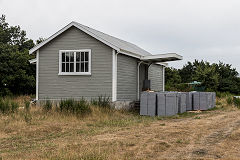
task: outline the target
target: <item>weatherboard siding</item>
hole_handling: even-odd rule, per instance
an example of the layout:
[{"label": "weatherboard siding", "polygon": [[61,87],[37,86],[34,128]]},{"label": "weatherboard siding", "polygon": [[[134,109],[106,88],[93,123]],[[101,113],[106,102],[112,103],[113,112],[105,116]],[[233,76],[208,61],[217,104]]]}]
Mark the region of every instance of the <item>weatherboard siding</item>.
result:
[{"label": "weatherboard siding", "polygon": [[148,77],[150,81],[151,79],[151,90],[158,91],[163,91],[163,66],[154,64],[153,64],[149,67],[148,72],[149,70]]},{"label": "weatherboard siding", "polygon": [[133,101],[137,99],[137,59],[125,55],[119,54],[117,56],[117,100],[120,101]]},{"label": "weatherboard siding", "polygon": [[[84,97],[88,99],[95,98],[101,95],[112,97],[112,49],[101,42],[74,27],[72,27],[42,47],[39,52],[39,100],[47,98],[50,99],[73,98],[79,98]],[[59,69],[59,50],[77,50],[79,49],[91,49],[91,75],[74,75],[70,76],[62,75],[58,75]]]}]

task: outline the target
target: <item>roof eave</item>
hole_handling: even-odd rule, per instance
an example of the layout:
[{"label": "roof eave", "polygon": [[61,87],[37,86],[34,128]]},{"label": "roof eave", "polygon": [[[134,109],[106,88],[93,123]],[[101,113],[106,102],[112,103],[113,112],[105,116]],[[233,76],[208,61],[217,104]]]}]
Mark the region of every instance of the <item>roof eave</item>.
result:
[{"label": "roof eave", "polygon": [[183,59],[183,57],[175,53],[169,53],[165,54],[161,54],[146,56],[144,56],[140,59],[143,61],[154,62],[167,62],[181,60]]},{"label": "roof eave", "polygon": [[35,58],[28,61],[30,62],[28,63],[33,64],[37,62],[37,59]]},{"label": "roof eave", "polygon": [[109,42],[99,37],[87,30],[80,26],[75,22],[72,22],[70,23],[66,26],[54,34],[44,41],[40,43],[31,49],[29,50],[29,54],[32,54],[33,53],[49,42],[56,37],[71,27],[74,26],[79,29],[91,36],[95,38],[105,44],[114,49],[118,51],[120,51],[120,48],[119,48],[115,46]]},{"label": "roof eave", "polygon": [[142,56],[138,54],[131,52],[121,49],[120,49],[119,53],[123,53],[122,54],[136,58],[141,59]]}]

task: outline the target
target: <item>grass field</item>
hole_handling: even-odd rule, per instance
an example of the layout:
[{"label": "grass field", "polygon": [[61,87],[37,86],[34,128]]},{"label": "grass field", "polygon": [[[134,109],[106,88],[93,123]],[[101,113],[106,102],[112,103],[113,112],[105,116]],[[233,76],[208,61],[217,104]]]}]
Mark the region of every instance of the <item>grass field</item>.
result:
[{"label": "grass field", "polygon": [[[95,160],[107,159],[111,160],[116,159],[239,159],[240,155],[240,110],[228,103],[226,99],[219,99],[217,103],[217,109],[196,113],[185,113],[181,115],[166,118],[160,117],[146,117],[125,111],[91,106],[92,112],[83,116],[78,116],[71,114],[67,114],[54,111],[45,112],[38,106],[32,106],[29,112],[26,112],[24,108],[20,108],[17,113],[5,114],[0,114],[0,159],[78,159]],[[14,100],[23,105],[22,97]]]}]

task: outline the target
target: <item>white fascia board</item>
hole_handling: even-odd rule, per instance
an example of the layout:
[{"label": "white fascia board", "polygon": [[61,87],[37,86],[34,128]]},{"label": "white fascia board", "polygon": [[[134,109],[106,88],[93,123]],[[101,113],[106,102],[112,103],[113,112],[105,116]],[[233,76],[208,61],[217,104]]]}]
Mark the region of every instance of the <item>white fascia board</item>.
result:
[{"label": "white fascia board", "polygon": [[117,53],[119,53],[132,57],[139,59],[141,59],[141,56],[134,53],[129,53],[124,51],[120,49],[121,50]]},{"label": "white fascia board", "polygon": [[114,49],[118,51],[119,51],[121,50],[117,47],[113,45],[109,42],[104,40],[101,38],[97,36],[91,32],[78,25],[76,22],[72,22],[60,30],[44,41],[37,45],[31,49],[29,50],[29,54],[32,54],[33,53],[46,44],[59,35],[71,27],[74,26],[91,36],[105,44]]},{"label": "white fascia board", "polygon": [[154,55],[144,56],[140,59],[143,60],[152,60],[163,59],[172,58],[176,58],[176,60],[182,60],[183,58],[183,57],[175,53],[168,53],[166,54],[160,54]]},{"label": "white fascia board", "polygon": [[141,59],[139,58],[143,57],[138,54],[126,51],[123,50],[119,48],[107,41],[96,35],[90,31],[82,27],[75,22],[72,22],[60,30],[44,41],[37,45],[31,49],[29,50],[29,54],[32,54],[33,53],[46,44],[56,37],[61,34],[68,29],[73,26],[74,26],[84,32],[98,40],[103,43],[115,50],[119,53],[120,53],[136,58]]},{"label": "white fascia board", "polygon": [[160,65],[166,67],[168,66],[168,63],[160,62],[154,64]]},{"label": "white fascia board", "polygon": [[37,58],[29,60],[29,63],[32,64],[37,62]]},{"label": "white fascia board", "polygon": [[66,26],[54,34],[44,41],[40,43],[31,49],[29,50],[29,54],[32,54],[33,53],[46,44],[59,35],[68,29],[72,26],[73,26],[73,23],[72,22]]}]

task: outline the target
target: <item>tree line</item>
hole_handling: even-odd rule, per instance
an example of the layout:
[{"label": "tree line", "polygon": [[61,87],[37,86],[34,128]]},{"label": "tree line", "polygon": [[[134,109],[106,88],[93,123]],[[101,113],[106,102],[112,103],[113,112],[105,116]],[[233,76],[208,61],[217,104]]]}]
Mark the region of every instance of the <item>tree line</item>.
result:
[{"label": "tree line", "polygon": [[[35,44],[33,40],[26,37],[26,32],[19,27],[21,26],[10,26],[6,21],[5,15],[0,16],[0,96],[8,95],[31,94],[35,94],[35,66],[30,64],[29,60],[34,58],[34,56],[28,53],[29,49],[35,46]],[[42,42],[42,39],[38,39],[36,43]]]},{"label": "tree line", "polygon": [[[35,77],[36,71],[35,65],[30,64],[28,60],[35,58],[34,55],[29,55],[29,50],[37,44],[43,41],[43,37],[38,39],[35,44],[32,39],[27,38],[25,31],[20,28],[20,26],[10,26],[6,21],[5,15],[0,16],[0,96],[10,95],[31,94],[35,94],[35,88],[36,82]],[[180,90],[182,91],[190,89],[187,83],[194,81],[198,81],[201,82],[200,86],[202,86],[207,90],[225,92],[229,92],[237,94],[240,93],[240,79],[238,76],[238,71],[229,64],[225,64],[221,62],[211,64],[207,62],[195,60],[194,62],[189,62],[180,69],[170,68],[166,68],[165,72],[166,90]]]},{"label": "tree line", "polygon": [[205,92],[206,91],[212,91],[227,92],[235,94],[239,94],[240,92],[240,79],[239,74],[236,69],[231,66],[233,65],[222,63],[224,62],[214,63],[210,64],[209,62],[205,61],[200,61],[196,60],[193,62],[189,62],[180,69],[170,68],[166,68],[165,71],[166,90],[183,90],[190,89],[188,83],[195,81],[202,83],[197,85],[200,87],[204,87]]}]

